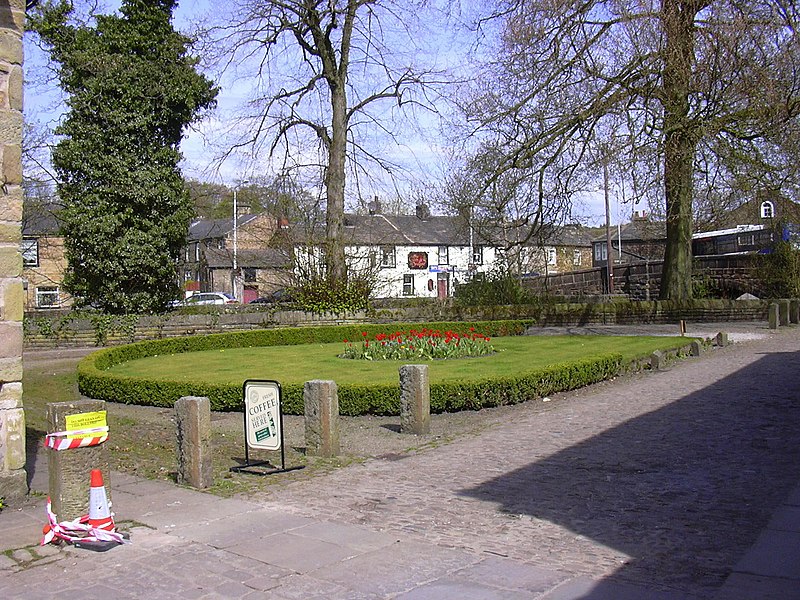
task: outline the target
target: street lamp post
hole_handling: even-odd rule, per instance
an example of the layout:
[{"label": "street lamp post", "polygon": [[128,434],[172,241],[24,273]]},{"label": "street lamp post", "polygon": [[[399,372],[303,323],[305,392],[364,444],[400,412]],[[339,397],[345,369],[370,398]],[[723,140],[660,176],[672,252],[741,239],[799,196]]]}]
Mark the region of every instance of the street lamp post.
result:
[{"label": "street lamp post", "polygon": [[609,192],[608,155],[603,161],[604,196],[605,204],[605,210],[606,224],[605,222],[607,253],[606,261],[607,267],[607,279],[608,295],[614,294],[613,263],[611,236],[610,219]]},{"label": "street lamp post", "polygon": [[237,182],[233,190],[233,242],[232,281],[232,291],[234,296],[238,298],[237,290],[238,268],[238,188],[248,183],[248,180]]}]

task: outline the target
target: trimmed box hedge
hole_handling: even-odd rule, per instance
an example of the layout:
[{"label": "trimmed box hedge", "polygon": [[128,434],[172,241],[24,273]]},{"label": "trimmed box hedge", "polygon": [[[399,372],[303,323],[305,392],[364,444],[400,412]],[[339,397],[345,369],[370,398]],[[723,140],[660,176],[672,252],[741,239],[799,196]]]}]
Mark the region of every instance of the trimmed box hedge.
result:
[{"label": "trimmed box hedge", "polygon": [[[130,404],[172,407],[180,397],[192,395],[209,397],[213,411],[233,411],[242,409],[242,386],[238,385],[149,380],[112,374],[106,370],[117,364],[146,357],[198,351],[250,347],[340,342],[345,339],[360,339],[365,331],[372,338],[375,334],[422,328],[420,324],[397,323],[393,324],[313,327],[260,330],[145,341],[100,350],[85,357],[78,365],[79,391],[87,397]],[[617,375],[622,370],[622,357],[619,353],[585,358],[571,363],[559,364],[509,377],[431,384],[431,412],[451,412],[518,403],[530,399],[595,383]],[[400,396],[399,385],[339,385],[338,389],[340,414],[352,416],[364,414],[385,415],[398,415],[400,411]],[[426,328],[468,333],[471,327],[491,336],[522,335],[532,322],[519,320],[485,322],[445,322],[424,324]],[[282,409],[285,414],[304,414],[302,383],[282,385],[283,398]]]}]

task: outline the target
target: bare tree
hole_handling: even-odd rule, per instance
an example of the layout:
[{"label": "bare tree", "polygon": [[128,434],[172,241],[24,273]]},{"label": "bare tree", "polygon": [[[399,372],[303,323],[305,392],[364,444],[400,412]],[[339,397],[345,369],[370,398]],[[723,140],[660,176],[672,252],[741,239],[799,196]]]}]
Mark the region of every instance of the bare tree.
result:
[{"label": "bare tree", "polygon": [[257,66],[250,79],[254,91],[245,114],[236,129],[244,132],[232,146],[232,152],[245,147],[256,153],[266,148],[272,156],[281,156],[284,168],[313,165],[321,174],[321,187],[326,208],[325,262],[327,281],[332,285],[344,284],[348,280],[342,235],[347,179],[367,172],[366,159],[390,171],[396,167],[368,143],[371,135],[391,133],[398,109],[433,106],[423,92],[433,80],[432,70],[415,69],[414,63],[414,3],[393,3],[389,0],[344,0],[334,1],[294,0],[239,0],[233,17],[226,15],[226,23],[209,29],[229,70],[251,63]]},{"label": "bare tree", "polygon": [[796,164],[800,108],[800,59],[796,6],[779,0],[582,0],[514,0],[500,3],[491,17],[502,21],[499,59],[491,63],[495,76],[471,94],[462,109],[473,129],[470,135],[501,150],[501,156],[483,186],[485,190],[506,174],[525,169],[540,173],[541,181],[554,181],[553,190],[575,193],[597,176],[596,148],[609,142],[609,133],[626,142],[627,168],[622,170],[638,193],[664,200],[667,238],[661,297],[678,300],[691,297],[691,261],[692,209],[696,186],[722,198],[721,185],[731,185],[745,164],[751,181],[787,182],[790,165]]}]

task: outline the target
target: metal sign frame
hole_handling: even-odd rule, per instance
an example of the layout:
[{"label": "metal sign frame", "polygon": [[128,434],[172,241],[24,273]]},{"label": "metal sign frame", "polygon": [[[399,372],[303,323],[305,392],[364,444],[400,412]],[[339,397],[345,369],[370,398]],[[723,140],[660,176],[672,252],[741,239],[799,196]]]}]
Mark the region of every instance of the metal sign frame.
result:
[{"label": "metal sign frame", "polygon": [[[283,415],[281,408],[282,392],[280,383],[274,380],[262,380],[248,379],[242,385],[245,463],[241,465],[231,467],[229,471],[261,475],[265,475],[303,468],[303,466],[286,468],[285,461]],[[278,468],[268,460],[250,462],[249,447],[274,451],[280,449],[281,457],[281,464]],[[257,418],[259,422],[255,427],[251,419]],[[271,437],[278,441],[278,446],[274,447]],[[251,439],[251,431],[256,439]],[[260,443],[267,439],[271,441],[264,443]],[[257,425],[262,427],[257,431]],[[263,434],[264,438],[259,437]]]}]

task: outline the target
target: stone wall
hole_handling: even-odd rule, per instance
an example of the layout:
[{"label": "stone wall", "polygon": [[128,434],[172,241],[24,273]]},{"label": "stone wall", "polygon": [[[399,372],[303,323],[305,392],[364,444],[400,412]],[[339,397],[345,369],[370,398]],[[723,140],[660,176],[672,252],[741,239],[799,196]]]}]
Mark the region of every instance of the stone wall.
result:
[{"label": "stone wall", "polygon": [[227,312],[197,315],[174,314],[157,317],[113,317],[111,322],[106,321],[105,339],[98,339],[98,324],[88,319],[70,319],[69,314],[44,316],[40,313],[32,314],[26,327],[25,347],[32,350],[59,347],[105,346],[147,339],[281,327],[299,327],[364,323],[426,323],[446,321],[475,321],[513,319],[529,319],[542,326],[563,325],[658,323],[676,323],[681,319],[691,322],[748,321],[766,320],[768,301],[736,301],[708,300],[683,305],[666,302],[598,302],[503,306],[468,309],[434,302],[426,306],[382,309],[370,313],[362,312],[346,314],[317,314],[298,311],[269,311],[251,312],[233,309]]},{"label": "stone wall", "polygon": [[25,423],[22,399],[22,357],[23,331],[22,327],[24,296],[22,281],[22,259],[20,251],[23,194],[21,185],[22,181],[21,152],[23,120],[22,111],[23,92],[22,43],[25,15],[25,0],[0,0],[0,338],[2,342],[0,346],[0,496],[7,502],[12,502],[26,495],[28,490],[25,468]]},{"label": "stone wall", "polygon": [[[728,297],[734,298],[746,292],[759,296],[761,291],[761,285],[756,274],[759,255],[743,255],[722,257],[698,257],[694,259],[695,267],[694,276],[715,292],[721,291]],[[600,295],[606,293],[605,267],[597,267],[592,269],[533,278],[526,281],[525,285],[534,292],[571,297],[579,297]],[[619,265],[614,268],[614,294],[636,301],[648,301],[658,299],[662,267],[662,261],[653,261]]]}]

